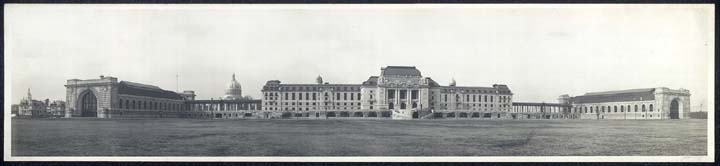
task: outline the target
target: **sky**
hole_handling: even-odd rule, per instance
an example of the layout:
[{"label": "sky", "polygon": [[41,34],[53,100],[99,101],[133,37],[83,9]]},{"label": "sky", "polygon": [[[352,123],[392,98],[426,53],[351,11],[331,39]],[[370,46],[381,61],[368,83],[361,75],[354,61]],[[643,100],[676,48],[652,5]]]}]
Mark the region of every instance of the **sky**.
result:
[{"label": "sky", "polygon": [[195,90],[198,100],[221,97],[234,72],[243,89],[243,94],[259,98],[261,89],[267,80],[280,80],[284,83],[314,83],[318,74],[329,83],[360,84],[370,76],[379,75],[381,66],[416,66],[423,74],[446,86],[454,78],[459,86],[491,86],[495,84],[507,84],[514,94],[514,101],[531,102],[557,102],[558,95],[567,94],[575,96],[590,92],[654,87],[683,88],[690,90],[693,108],[700,104],[709,105],[713,78],[714,12],[712,5],[410,5],[52,5],[10,4],[5,7],[5,83],[12,104],[25,97],[28,87],[36,99],[64,100],[66,79],[97,79],[100,75],[116,77],[120,80],[156,85],[167,90]]}]

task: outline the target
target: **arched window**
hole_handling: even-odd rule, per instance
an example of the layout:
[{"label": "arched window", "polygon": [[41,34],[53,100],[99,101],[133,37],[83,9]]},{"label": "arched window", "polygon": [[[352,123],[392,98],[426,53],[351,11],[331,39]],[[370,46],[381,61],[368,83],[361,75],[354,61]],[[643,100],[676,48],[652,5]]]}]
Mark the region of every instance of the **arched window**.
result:
[{"label": "arched window", "polygon": [[406,109],[406,104],[404,102],[400,104],[400,109]]},{"label": "arched window", "polygon": [[593,111],[593,107],[590,107],[590,113],[593,113],[594,109]]},{"label": "arched window", "polygon": [[653,112],[653,106],[651,103],[649,106],[649,112]]},{"label": "arched window", "polygon": [[119,101],[119,108],[121,108],[122,110],[123,106],[123,101],[121,98]]},{"label": "arched window", "polygon": [[622,106],[620,106],[621,110],[621,112],[624,112],[624,107]]},{"label": "arched window", "polygon": [[389,103],[388,108],[390,109],[394,109],[394,103]]},{"label": "arched window", "polygon": [[617,112],[617,106],[613,106],[613,112]]},{"label": "arched window", "polygon": [[130,101],[129,100],[125,100],[125,107],[126,109],[130,109]]},{"label": "arched window", "polygon": [[132,109],[135,109],[136,107],[136,103],[134,99],[132,102]]},{"label": "arched window", "polygon": [[646,108],[644,104],[642,106],[642,112],[646,112]]},{"label": "arched window", "polygon": [[634,112],[638,112],[638,106],[636,105],[634,105]]}]

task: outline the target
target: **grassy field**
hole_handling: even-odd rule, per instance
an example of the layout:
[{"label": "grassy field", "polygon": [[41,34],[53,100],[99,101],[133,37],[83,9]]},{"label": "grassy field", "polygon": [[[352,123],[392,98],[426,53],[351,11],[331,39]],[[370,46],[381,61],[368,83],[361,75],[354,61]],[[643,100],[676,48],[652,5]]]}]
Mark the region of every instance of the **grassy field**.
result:
[{"label": "grassy field", "polygon": [[577,156],[600,155],[604,156],[647,155],[706,155],[706,120],[653,120],[645,121],[623,120],[452,120],[412,120],[404,121],[382,120],[210,120],[188,119],[12,119],[12,156],[19,156],[515,156],[519,155],[542,156]]}]

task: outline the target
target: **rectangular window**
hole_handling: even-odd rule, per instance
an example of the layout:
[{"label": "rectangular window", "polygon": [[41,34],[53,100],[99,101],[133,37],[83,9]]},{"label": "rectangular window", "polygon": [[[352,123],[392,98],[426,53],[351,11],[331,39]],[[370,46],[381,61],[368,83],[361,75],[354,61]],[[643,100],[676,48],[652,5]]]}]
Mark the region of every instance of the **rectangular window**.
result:
[{"label": "rectangular window", "polygon": [[289,100],[288,94],[287,93],[283,93],[283,97],[284,95],[285,100]]},{"label": "rectangular window", "polygon": [[298,100],[303,100],[303,93],[298,93]]},{"label": "rectangular window", "polygon": [[411,93],[411,99],[414,100],[418,99],[418,90],[412,90]]},{"label": "rectangular window", "polygon": [[392,90],[389,89],[387,93],[388,95],[388,99],[394,99],[395,97],[395,92],[396,91]]},{"label": "rectangular window", "polygon": [[296,99],[295,96],[296,93],[292,93],[291,95],[292,95],[291,99],[294,100]]},{"label": "rectangular window", "polygon": [[347,100],[347,93],[343,93],[343,100]]},{"label": "rectangular window", "polygon": [[350,96],[352,101],[353,99],[354,101],[355,96],[354,98],[354,94],[351,94]]},{"label": "rectangular window", "polygon": [[336,97],[336,100],[340,100],[340,93],[335,93]]},{"label": "rectangular window", "polygon": [[400,99],[406,99],[407,95],[407,90],[400,90],[399,94],[400,92]]},{"label": "rectangular window", "polygon": [[312,98],[312,100],[316,100],[316,93],[313,93]]}]

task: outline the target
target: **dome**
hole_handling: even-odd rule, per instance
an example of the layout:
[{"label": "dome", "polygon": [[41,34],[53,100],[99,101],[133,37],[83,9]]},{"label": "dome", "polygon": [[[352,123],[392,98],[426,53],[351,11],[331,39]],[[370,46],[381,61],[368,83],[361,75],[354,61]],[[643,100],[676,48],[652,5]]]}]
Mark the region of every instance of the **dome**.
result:
[{"label": "dome", "polygon": [[232,79],[230,82],[227,87],[227,89],[241,89],[241,85],[236,81],[234,73]]},{"label": "dome", "polygon": [[456,86],[456,82],[454,78],[453,78],[450,83],[449,85],[452,86]]},{"label": "dome", "polygon": [[231,82],[228,84],[228,88],[225,90],[225,94],[224,99],[229,100],[234,100],[241,99],[242,97],[242,92],[240,83],[237,82],[235,78],[235,73],[234,75],[233,73]]}]

